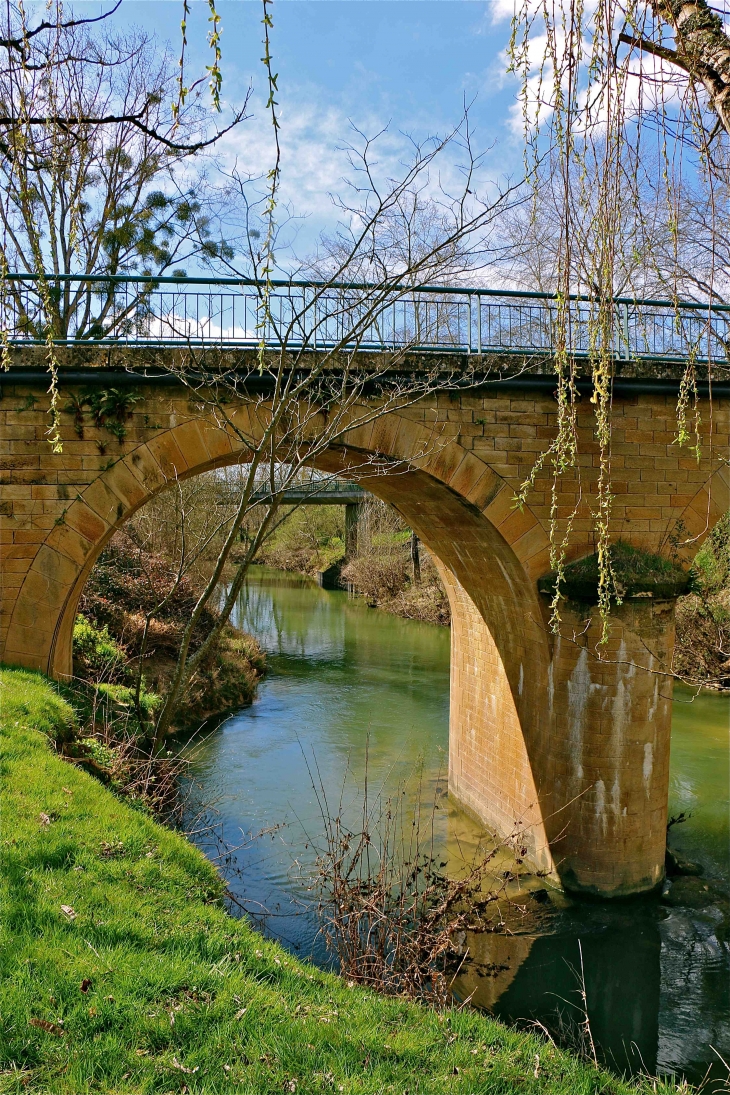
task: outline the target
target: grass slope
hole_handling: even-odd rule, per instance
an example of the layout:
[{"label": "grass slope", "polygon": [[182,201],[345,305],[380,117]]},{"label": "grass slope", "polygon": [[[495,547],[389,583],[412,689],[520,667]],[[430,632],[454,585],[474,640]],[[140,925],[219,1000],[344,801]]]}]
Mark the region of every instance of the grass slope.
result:
[{"label": "grass slope", "polygon": [[[536,1039],[469,1011],[441,1015],[412,1004],[377,996],[299,962],[226,913],[221,903],[222,884],[210,864],[184,839],[122,803],[94,779],[54,755],[46,739],[74,715],[45,678],[27,671],[0,671],[2,910],[0,957],[0,1091],[61,1093],[272,1092],[419,1093],[630,1093],[638,1090]],[[674,1089],[645,1083],[645,1091],[664,1092]]]}]

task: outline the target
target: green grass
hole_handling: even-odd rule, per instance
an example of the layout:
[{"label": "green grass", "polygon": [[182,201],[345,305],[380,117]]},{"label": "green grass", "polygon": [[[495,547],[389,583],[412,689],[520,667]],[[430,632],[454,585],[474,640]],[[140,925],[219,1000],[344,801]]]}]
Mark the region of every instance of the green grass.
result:
[{"label": "green grass", "polygon": [[[124,804],[94,779],[54,754],[47,739],[70,728],[74,713],[40,674],[4,669],[0,673],[0,717],[2,780],[2,911],[0,957],[0,1092],[86,1093],[200,1092],[303,1093],[526,1093],[585,1095],[636,1092],[641,1085],[624,1083],[531,1036],[514,1031],[469,1010],[439,1015],[425,1008],[358,989],[302,963],[225,913],[221,902],[222,884],[211,865],[186,840]],[[645,1083],[642,1090],[665,1093],[673,1088]]]}]

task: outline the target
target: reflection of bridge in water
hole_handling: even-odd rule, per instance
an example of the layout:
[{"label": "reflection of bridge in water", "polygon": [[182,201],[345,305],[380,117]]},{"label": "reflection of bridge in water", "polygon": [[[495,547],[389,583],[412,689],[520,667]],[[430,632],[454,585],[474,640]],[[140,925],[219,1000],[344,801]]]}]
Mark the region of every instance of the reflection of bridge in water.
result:
[{"label": "reflection of bridge in water", "polygon": [[[594,509],[600,467],[593,405],[585,398],[575,408],[580,467],[562,472],[554,500],[552,469],[540,459],[557,435],[553,369],[559,302],[547,295],[462,288],[331,286],[277,282],[264,336],[269,349],[288,348],[303,370],[310,350],[377,351],[412,370],[473,365],[471,388],[431,393],[366,425],[356,426],[314,462],[313,472],[355,482],[395,508],[430,551],[445,584],[453,614],[449,792],[493,831],[522,834],[526,858],[570,889],[606,896],[649,891],[663,879],[666,837],[674,598],[661,583],[637,585],[615,609],[610,640],[601,648],[595,592],[584,585],[561,607],[563,634],[549,632],[547,600],[537,583],[551,569],[550,530],[553,517],[573,523],[567,563],[594,555]],[[50,453],[47,440],[48,378],[40,289],[30,275],[4,278],[3,319],[12,344],[0,416],[0,658],[61,677],[70,672],[74,615],[89,572],[109,539],[142,504],[176,480],[244,462],[257,408],[266,407],[268,377],[259,378],[255,351],[261,287],[230,279],[46,278],[60,362],[61,407],[82,406],[91,386],[135,385],[138,396],[119,438],[92,420],[79,431],[71,409],[62,416],[63,452]],[[730,308],[703,304],[616,300],[613,312],[611,537],[688,566],[712,526],[730,507],[730,468],[720,456],[730,447],[730,385],[713,383],[714,405],[700,416],[700,457],[676,444],[679,379],[687,362],[725,361]],[[192,344],[226,352],[226,367],[243,370],[242,395],[227,406],[228,422],[195,404],[174,373]],[[585,374],[595,333],[595,303],[575,297],[569,301],[571,351]],[[290,504],[358,504],[350,481],[344,493],[303,496]],[[515,492],[534,469],[533,488],[523,508],[515,508]],[[362,475],[374,463],[399,470],[396,474]],[[583,375],[576,388],[590,395],[591,377]]]}]

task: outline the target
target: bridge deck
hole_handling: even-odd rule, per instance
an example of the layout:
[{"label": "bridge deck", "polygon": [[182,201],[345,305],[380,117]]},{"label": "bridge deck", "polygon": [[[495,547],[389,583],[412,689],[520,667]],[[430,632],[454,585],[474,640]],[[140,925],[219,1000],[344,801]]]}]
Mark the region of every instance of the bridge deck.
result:
[{"label": "bridge deck", "polygon": [[[356,483],[344,481],[334,481],[323,486],[315,483],[285,490],[281,496],[281,502],[286,505],[350,505],[363,503],[370,496],[368,492]],[[272,494],[267,490],[257,490],[252,497],[253,502],[268,502]],[[236,502],[240,496],[235,492],[227,492],[221,496],[221,504]]]}]

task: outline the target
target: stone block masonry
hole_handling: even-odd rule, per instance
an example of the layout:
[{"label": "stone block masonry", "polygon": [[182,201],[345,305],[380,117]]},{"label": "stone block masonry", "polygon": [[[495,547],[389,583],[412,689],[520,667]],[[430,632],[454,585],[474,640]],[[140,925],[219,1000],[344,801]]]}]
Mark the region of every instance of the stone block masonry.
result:
[{"label": "stone block masonry", "polygon": [[[438,560],[453,611],[450,742],[450,793],[495,833],[518,835],[534,865],[571,888],[605,896],[642,892],[660,883],[663,872],[672,684],[673,602],[656,599],[628,601],[616,613],[609,644],[598,654],[598,625],[591,605],[566,604],[559,638],[549,632],[545,599],[536,583],[549,569],[550,469],[540,470],[525,508],[515,509],[514,494],[556,432],[557,410],[550,390],[492,386],[466,393],[434,395],[350,434],[318,462],[327,471],[352,473],[354,454],[375,454],[403,462],[409,471],[363,480],[366,487],[396,507]],[[37,383],[15,379],[12,371],[1,379],[0,420],[0,660],[62,677],[71,671],[72,631],[79,595],[101,549],[136,509],[172,481],[237,462],[244,456],[235,432],[191,404],[182,387],[142,382],[122,440],[87,422],[80,437],[72,413],[63,416],[63,452],[52,454],[46,437],[48,397]],[[675,396],[620,393],[613,401],[612,538],[688,562],[716,520],[730,507],[730,477],[725,458],[730,440],[730,401],[716,399],[711,413],[703,412],[701,460],[675,444]],[[585,398],[579,406],[580,467],[562,478],[557,502],[561,522],[577,507],[568,559],[577,560],[594,552],[591,513],[599,471],[591,403]],[[65,381],[62,403],[85,383]],[[229,411],[245,424],[245,403]]]}]

